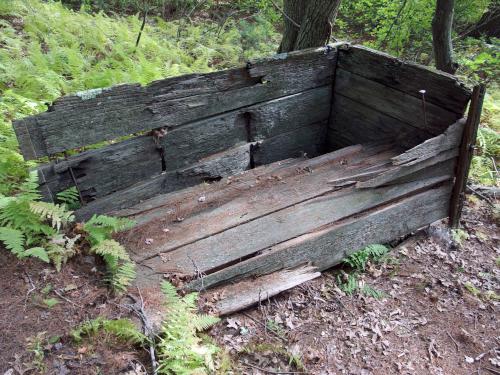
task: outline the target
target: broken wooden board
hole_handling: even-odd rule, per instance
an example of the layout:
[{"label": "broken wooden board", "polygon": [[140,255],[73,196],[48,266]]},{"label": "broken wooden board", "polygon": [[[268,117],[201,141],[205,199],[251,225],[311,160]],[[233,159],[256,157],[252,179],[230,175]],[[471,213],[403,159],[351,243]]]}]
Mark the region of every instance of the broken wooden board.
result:
[{"label": "broken wooden board", "polygon": [[242,281],[236,284],[228,285],[219,289],[215,289],[204,294],[202,298],[216,302],[211,302],[211,313],[220,316],[225,316],[252,306],[262,301],[263,302],[276,295],[291,288],[318,277],[322,274],[315,267],[307,266],[303,266],[293,269],[283,270],[257,278]]}]

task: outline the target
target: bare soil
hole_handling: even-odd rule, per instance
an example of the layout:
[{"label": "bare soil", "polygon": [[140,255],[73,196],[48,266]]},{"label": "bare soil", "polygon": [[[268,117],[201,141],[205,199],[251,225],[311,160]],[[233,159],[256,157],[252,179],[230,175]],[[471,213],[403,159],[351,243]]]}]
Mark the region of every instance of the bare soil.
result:
[{"label": "bare soil", "polygon": [[[292,374],[500,374],[500,331],[499,327],[500,257],[498,219],[490,206],[473,198],[468,203],[463,219],[464,227],[468,237],[458,244],[452,239],[444,224],[435,225],[395,248],[384,262],[371,264],[360,277],[361,283],[383,293],[382,299],[356,292],[347,296],[339,287],[338,277],[353,271],[346,267],[338,267],[325,273],[320,277],[262,303],[256,307],[226,318],[208,333],[221,346],[233,368],[219,370],[223,374]],[[0,250],[0,374],[146,374],[149,364],[149,356],[144,350],[128,346],[102,334],[77,344],[70,339],[69,332],[82,322],[100,316],[109,318],[132,317],[123,305],[131,302],[124,298],[112,297],[104,284],[102,265],[91,256],[79,256],[70,261],[59,274],[50,266],[31,260],[21,262],[4,250]],[[46,303],[53,298],[59,303],[50,308]]]}]

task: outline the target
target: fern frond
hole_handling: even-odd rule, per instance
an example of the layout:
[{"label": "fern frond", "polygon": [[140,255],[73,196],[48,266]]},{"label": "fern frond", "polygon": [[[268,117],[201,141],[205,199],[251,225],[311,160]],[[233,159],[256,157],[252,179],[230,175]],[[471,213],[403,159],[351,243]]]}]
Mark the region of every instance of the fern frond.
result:
[{"label": "fern frond", "polygon": [[25,250],[25,251],[23,255],[26,256],[35,257],[45,262],[46,263],[50,263],[50,260],[47,251],[42,247],[35,247]]},{"label": "fern frond", "polygon": [[80,198],[79,193],[76,187],[75,188],[74,186],[67,189],[56,194],[57,201],[62,203],[66,205],[68,207],[72,209],[76,209],[80,207]]},{"label": "fern frond", "polygon": [[148,341],[146,336],[139,331],[134,323],[129,319],[114,319],[112,320],[104,320],[102,323],[102,327],[104,331],[115,336],[121,340],[130,343],[137,345],[141,345]]},{"label": "fern frond", "polygon": [[176,288],[169,282],[164,280],[161,284],[161,290],[165,298],[165,301],[167,305],[174,305],[179,303],[180,301]]},{"label": "fern frond", "polygon": [[99,243],[91,248],[91,252],[103,256],[104,258],[109,257],[119,260],[129,261],[130,257],[123,246],[115,240],[110,239],[108,240],[104,240]]},{"label": "fern frond", "polygon": [[89,236],[89,240],[92,245],[96,245],[105,240],[110,239],[112,234],[116,232],[128,229],[134,226],[136,223],[128,219],[123,218],[119,218],[102,215],[94,215],[91,219],[86,222],[83,229],[87,232]]},{"label": "fern frond", "polygon": [[135,265],[133,262],[127,261],[112,267],[109,266],[109,262],[107,262],[108,266],[108,275],[106,279],[114,291],[120,293],[125,292],[135,278],[136,276]]},{"label": "fern frond", "polygon": [[61,269],[63,264],[66,264],[71,257],[75,255],[76,251],[74,247],[76,242],[80,238],[80,234],[72,238],[59,234],[52,237],[46,246],[48,256],[53,263],[58,273]]},{"label": "fern frond", "polygon": [[65,225],[70,222],[74,219],[73,212],[67,210],[65,205],[63,203],[62,205],[44,202],[40,202],[30,202],[30,208],[32,212],[40,216],[43,220],[47,220],[51,222],[52,227],[60,230],[61,226]]},{"label": "fern frond", "polygon": [[4,244],[6,248],[19,258],[25,257],[24,252],[24,247],[25,237],[23,233],[19,230],[7,227],[0,227],[0,239]]},{"label": "fern frond", "polygon": [[27,179],[20,185],[18,197],[23,200],[38,200],[42,198],[39,192],[38,175],[38,171],[31,171],[29,174]]},{"label": "fern frond", "polygon": [[193,321],[193,325],[194,325],[197,331],[204,331],[211,327],[219,322],[220,322],[220,318],[213,316],[205,314],[199,314],[194,317]]}]

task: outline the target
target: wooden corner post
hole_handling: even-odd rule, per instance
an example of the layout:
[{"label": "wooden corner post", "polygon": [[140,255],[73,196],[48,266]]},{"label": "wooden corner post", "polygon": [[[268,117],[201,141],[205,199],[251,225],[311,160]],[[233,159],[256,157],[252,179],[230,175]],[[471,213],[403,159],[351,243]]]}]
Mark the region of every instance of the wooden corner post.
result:
[{"label": "wooden corner post", "polygon": [[485,84],[481,84],[474,87],[469,108],[467,119],[463,133],[457,165],[455,182],[450,202],[449,223],[451,228],[458,228],[464,202],[466,186],[478,130],[486,88]]}]

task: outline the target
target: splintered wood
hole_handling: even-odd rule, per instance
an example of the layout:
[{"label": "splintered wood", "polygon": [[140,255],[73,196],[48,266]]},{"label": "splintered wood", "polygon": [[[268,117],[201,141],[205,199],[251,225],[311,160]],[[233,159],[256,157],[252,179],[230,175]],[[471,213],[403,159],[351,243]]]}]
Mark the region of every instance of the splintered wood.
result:
[{"label": "splintered wood", "polygon": [[[311,159],[290,159],[253,169],[215,183],[201,185],[178,192],[156,197],[117,214],[136,220],[138,224],[134,229],[120,235],[119,240],[125,243],[138,267],[138,284],[149,289],[164,277],[182,281],[181,286],[187,290],[203,290],[230,282],[235,284],[214,295],[223,296],[214,309],[222,315],[258,302],[256,289],[271,296],[295,285],[338,263],[348,254],[371,243],[388,241],[446,216],[456,154],[446,147],[435,152],[440,156],[439,162],[433,163],[423,157],[406,173],[401,173],[397,160],[404,157],[401,150],[392,145],[355,145]],[[357,185],[368,184],[375,180],[375,188],[367,189]],[[420,173],[419,164],[425,165],[426,175]],[[407,155],[414,155],[419,149],[410,149]],[[308,272],[300,271],[306,264]]]}]

